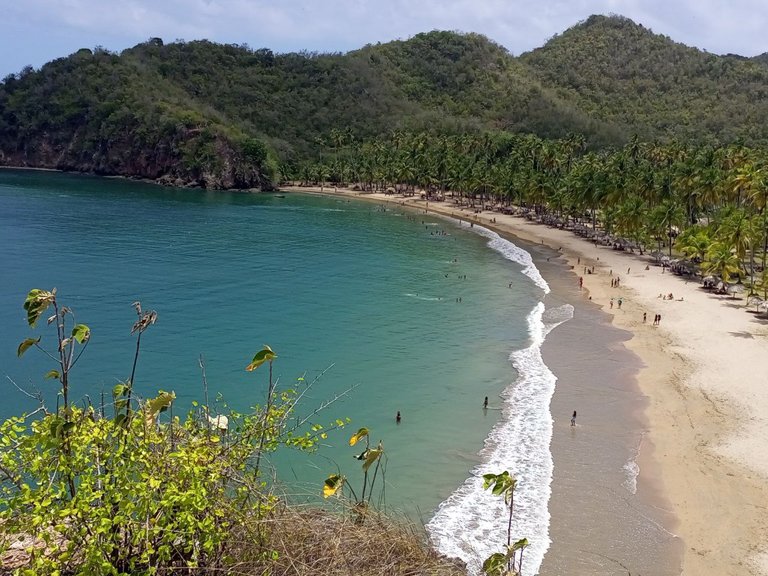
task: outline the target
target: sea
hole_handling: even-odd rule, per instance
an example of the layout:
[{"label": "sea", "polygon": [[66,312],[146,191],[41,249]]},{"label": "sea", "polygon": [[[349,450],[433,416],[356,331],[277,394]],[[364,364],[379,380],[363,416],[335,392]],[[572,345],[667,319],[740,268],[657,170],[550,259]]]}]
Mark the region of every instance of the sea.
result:
[{"label": "sea", "polygon": [[[109,404],[113,387],[130,376],[136,349],[134,302],[157,313],[157,322],[143,334],[134,387],[143,398],[174,390],[178,415],[206,397],[215,413],[243,412],[264,402],[269,382],[269,368],[244,371],[254,354],[267,344],[278,354],[272,366],[277,388],[297,390],[296,422],[322,426],[327,435],[312,455],[284,448],[269,457],[276,481],[289,499],[318,502],[324,478],[342,473],[359,494],[363,480],[358,447],[349,447],[348,438],[361,427],[368,428],[371,445],[383,444],[385,457],[372,494],[377,505],[422,523],[437,550],[465,561],[470,574],[479,574],[484,558],[505,548],[508,510],[502,499],[482,489],[482,473],[508,471],[516,477],[512,539],[528,538],[523,574],[617,574],[624,565],[634,574],[679,574],[680,543],[671,530],[673,516],[653,486],[638,485],[637,454],[644,440],[643,399],[633,379],[640,363],[621,344],[629,336],[612,328],[597,307],[584,304],[573,284],[573,275],[554,251],[456,220],[385,204],[338,197],[293,193],[257,193],[177,189],[121,179],[4,168],[0,172],[0,364],[0,418],[35,410],[40,394],[50,407],[57,402],[55,383],[42,377],[53,366],[49,357],[34,348],[18,359],[17,346],[24,338],[40,336],[49,350],[55,335],[44,322],[30,329],[22,305],[29,289],[57,289],[57,299],[92,329],[91,339],[73,371],[70,396],[83,403]],[[571,410],[579,408],[578,426],[570,426]]]}]

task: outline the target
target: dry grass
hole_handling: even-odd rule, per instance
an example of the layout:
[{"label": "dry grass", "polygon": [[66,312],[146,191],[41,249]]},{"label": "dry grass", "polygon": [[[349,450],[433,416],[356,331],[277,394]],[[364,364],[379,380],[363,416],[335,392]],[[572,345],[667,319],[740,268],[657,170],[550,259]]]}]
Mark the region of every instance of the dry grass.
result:
[{"label": "dry grass", "polygon": [[[442,557],[427,544],[427,534],[407,520],[396,521],[371,510],[364,522],[355,521],[359,516],[352,511],[338,513],[312,507],[282,506],[267,521],[263,520],[239,537],[233,537],[225,553],[229,560],[220,562],[218,568],[165,568],[158,571],[161,576],[311,576],[467,576],[462,562]],[[36,539],[29,537],[16,537],[13,545],[0,556],[0,575],[9,575],[28,564],[30,556],[25,549],[36,545]]]},{"label": "dry grass", "polygon": [[[244,562],[231,568],[230,574],[237,575],[268,573],[272,576],[378,576],[387,575],[410,576],[422,575],[441,576],[466,576],[466,570],[460,562],[442,557],[426,544],[426,535],[406,521],[396,522],[372,512],[362,523],[356,522],[354,513],[338,514],[311,508],[287,507],[277,512],[267,527],[267,540],[263,549],[277,552],[277,560]],[[243,551],[247,556],[250,546],[243,546]]]}]

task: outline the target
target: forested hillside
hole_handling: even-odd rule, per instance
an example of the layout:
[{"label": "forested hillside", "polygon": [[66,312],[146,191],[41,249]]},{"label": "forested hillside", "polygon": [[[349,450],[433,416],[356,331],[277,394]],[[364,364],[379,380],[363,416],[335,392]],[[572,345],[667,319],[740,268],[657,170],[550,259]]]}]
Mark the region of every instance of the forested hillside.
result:
[{"label": "forested hillside", "polygon": [[340,139],[370,139],[399,130],[452,134],[491,131],[530,132],[547,139],[580,133],[591,148],[622,145],[635,133],[645,140],[684,140],[762,144],[768,142],[768,67],[761,58],[720,57],[677,44],[621,17],[592,17],[518,59],[482,35],[430,31],[407,40],[367,46],[346,54],[274,53],[269,50],[199,41],[166,44],[156,38],[119,53],[85,49],[45,65],[38,72],[28,68],[0,83],[0,164],[48,167],[159,179],[164,182],[219,187],[266,187],[303,161],[316,158],[324,148],[340,146]]},{"label": "forested hillside", "polygon": [[672,139],[727,143],[740,139],[748,144],[765,143],[768,138],[768,66],[760,58],[750,59],[732,55],[719,56],[688,47],[656,34],[626,18],[593,16],[585,22],[570,29],[541,48],[523,55],[520,60],[529,66],[543,84],[554,90],[559,97],[591,116],[612,124],[629,126],[644,139]]}]

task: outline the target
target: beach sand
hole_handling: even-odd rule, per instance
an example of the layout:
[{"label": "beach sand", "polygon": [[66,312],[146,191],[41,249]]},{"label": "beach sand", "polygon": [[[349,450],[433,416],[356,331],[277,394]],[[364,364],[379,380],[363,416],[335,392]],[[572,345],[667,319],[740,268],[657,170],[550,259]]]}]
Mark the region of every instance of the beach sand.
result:
[{"label": "beach sand", "polygon": [[[571,233],[513,216],[489,212],[475,213],[447,202],[426,202],[417,196],[408,198],[330,189],[284,187],[286,191],[334,193],[426,210],[476,223],[531,243],[549,246],[564,258],[568,277],[578,290],[578,278],[583,277],[582,299],[611,315],[614,326],[632,333],[624,345],[640,359],[636,379],[647,401],[644,412],[648,430],[639,451],[638,495],[646,492],[675,517],[670,528],[683,542],[682,574],[694,576],[709,573],[724,575],[768,575],[768,387],[764,382],[767,373],[760,362],[768,355],[768,321],[747,311],[744,299],[715,295],[702,290],[698,282],[689,282],[650,263],[649,258],[596,245]],[[611,298],[624,300],[621,307],[610,305]],[[621,288],[611,288],[611,280],[621,279]],[[662,314],[659,326],[652,325],[655,314]],[[664,300],[659,295],[673,293],[674,300]],[[594,267],[594,274],[584,274],[584,267]]]},{"label": "beach sand", "polygon": [[[637,481],[637,453],[647,441],[648,427],[644,412],[648,403],[638,384],[636,375],[643,365],[639,357],[625,346],[633,333],[613,325],[609,314],[604,313],[599,305],[586,301],[563,258],[547,256],[540,258],[534,244],[532,252],[539,269],[552,289],[543,301],[548,308],[564,301],[574,306],[573,318],[555,329],[547,337],[542,348],[543,360],[559,379],[550,406],[554,422],[550,448],[554,463],[549,505],[551,546],[539,571],[540,576],[578,575],[611,576],[618,574],[646,574],[656,576],[679,576],[682,559],[682,540],[673,533],[674,518],[659,488]],[[574,409],[579,410],[575,426],[570,426],[570,416]]]}]

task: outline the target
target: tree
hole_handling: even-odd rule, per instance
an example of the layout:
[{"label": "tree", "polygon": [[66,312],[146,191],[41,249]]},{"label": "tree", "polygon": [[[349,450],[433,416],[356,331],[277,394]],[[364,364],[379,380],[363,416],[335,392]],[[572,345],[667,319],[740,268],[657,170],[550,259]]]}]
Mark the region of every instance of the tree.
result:
[{"label": "tree", "polygon": [[718,275],[724,283],[730,282],[732,277],[739,274],[741,269],[739,259],[730,245],[724,242],[717,242],[713,243],[707,251],[705,260],[702,263],[702,269],[708,274]]}]

